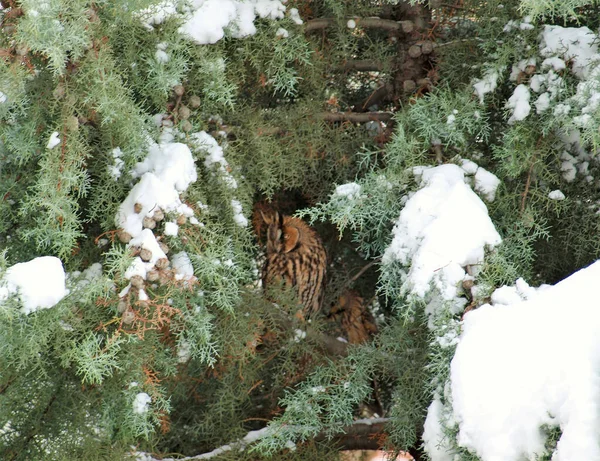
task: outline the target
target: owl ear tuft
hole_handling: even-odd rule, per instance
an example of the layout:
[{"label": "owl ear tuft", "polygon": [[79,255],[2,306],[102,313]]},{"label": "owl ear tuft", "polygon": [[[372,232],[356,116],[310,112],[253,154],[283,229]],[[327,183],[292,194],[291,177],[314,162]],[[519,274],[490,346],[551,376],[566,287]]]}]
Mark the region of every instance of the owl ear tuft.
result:
[{"label": "owl ear tuft", "polygon": [[300,235],[299,230],[295,227],[289,226],[285,226],[284,231],[283,240],[284,252],[287,253],[293,250],[297,246]]},{"label": "owl ear tuft", "polygon": [[272,213],[266,212],[268,213],[264,213],[262,209],[261,211],[260,209],[258,210],[265,224],[269,225],[273,222]]}]

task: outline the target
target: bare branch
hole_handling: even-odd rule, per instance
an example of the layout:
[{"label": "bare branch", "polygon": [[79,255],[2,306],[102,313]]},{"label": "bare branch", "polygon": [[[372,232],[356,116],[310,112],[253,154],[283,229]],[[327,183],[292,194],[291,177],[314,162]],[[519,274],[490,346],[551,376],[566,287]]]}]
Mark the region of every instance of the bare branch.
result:
[{"label": "bare branch", "polygon": [[349,112],[327,112],[319,115],[319,117],[326,121],[333,122],[338,122],[349,121],[355,123],[363,123],[371,121],[388,121],[392,119],[394,114],[389,112],[367,112],[363,113]]},{"label": "bare branch", "polygon": [[[248,432],[243,438],[217,448],[207,453],[192,456],[179,458],[155,458],[146,453],[135,453],[139,455],[144,455],[146,461],[197,461],[210,459],[232,450],[242,450],[248,445],[272,434],[273,430],[268,426],[262,429]],[[390,420],[387,418],[374,418],[372,419],[363,419],[355,421],[351,425],[344,428],[342,433],[339,437],[340,447],[344,447],[348,445],[352,445],[351,438],[363,438],[367,439],[372,435],[381,432],[384,425]],[[326,440],[325,434],[321,433],[316,436],[316,440]],[[365,440],[362,446],[374,446],[369,440]],[[348,443],[343,443],[346,438]]]},{"label": "bare branch", "polygon": [[339,68],[343,70],[370,71],[382,71],[385,67],[384,63],[379,61],[369,60],[348,60],[344,64]]},{"label": "bare branch", "polygon": [[[356,22],[356,25],[365,28],[377,28],[392,31],[401,31],[406,34],[411,33],[414,29],[414,23],[410,21],[396,21],[378,18],[379,17],[371,17],[367,18],[347,18]],[[307,32],[323,29],[336,23],[335,18],[318,18],[306,22],[304,30]]]}]

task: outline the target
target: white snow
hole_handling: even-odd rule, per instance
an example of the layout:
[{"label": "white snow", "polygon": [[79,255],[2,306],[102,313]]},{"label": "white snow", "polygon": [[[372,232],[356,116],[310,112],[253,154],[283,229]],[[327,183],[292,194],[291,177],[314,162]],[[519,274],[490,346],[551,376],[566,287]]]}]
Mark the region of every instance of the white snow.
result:
[{"label": "white snow", "polygon": [[121,177],[124,164],[124,162],[121,157],[122,157],[122,150],[118,147],[113,149],[111,153],[114,160],[113,165],[109,165],[108,168],[109,173],[113,178],[113,179],[117,180]]},{"label": "white snow", "polygon": [[4,93],[0,91],[0,104],[5,103],[7,101],[7,97]]},{"label": "white snow", "polygon": [[555,56],[550,58],[545,59],[542,63],[542,69],[548,68],[551,67],[556,71],[560,71],[566,68],[566,64],[564,60],[558,57]]},{"label": "white snow", "polygon": [[152,5],[145,9],[138,12],[138,16],[146,28],[153,31],[153,26],[163,23],[168,18],[176,14],[176,0],[165,0],[157,4]]},{"label": "white snow", "polygon": [[175,280],[189,280],[194,276],[194,272],[192,264],[190,259],[188,255],[184,250],[172,256],[171,260],[172,266],[175,272]]},{"label": "white snow", "polygon": [[50,256],[42,256],[26,262],[16,264],[8,268],[4,276],[0,281],[0,304],[9,297],[15,295],[19,297],[22,304],[22,313],[29,314],[38,310],[53,307],[69,293],[65,285],[66,277],[62,263],[58,258]]},{"label": "white snow", "polygon": [[361,186],[354,182],[350,183],[346,183],[336,187],[334,194],[341,197],[346,197],[350,200],[352,200],[360,197],[361,190]]},{"label": "white snow", "polygon": [[394,238],[384,253],[382,263],[388,264],[396,260],[405,265],[411,264],[402,289],[422,298],[435,285],[444,300],[453,300],[457,294],[457,285],[466,277],[464,266],[482,264],[485,249],[499,244],[501,240],[488,215],[486,206],[465,182],[464,171],[456,165],[447,164],[436,167],[420,167],[414,169],[415,175],[420,178],[421,189],[409,198],[393,229]]},{"label": "white snow", "polygon": [[134,400],[133,405],[133,412],[137,414],[143,414],[147,412],[149,403],[152,401],[151,397],[147,393],[143,392],[137,394]]},{"label": "white snow", "polygon": [[169,56],[165,51],[168,45],[167,43],[163,42],[160,43],[156,45],[155,59],[160,63],[165,63],[169,61]]},{"label": "white snow", "polygon": [[550,104],[550,93],[546,92],[543,92],[538,98],[534,104],[535,104],[536,108],[536,113],[540,114],[547,110],[549,108]]},{"label": "white snow", "polygon": [[179,226],[174,222],[166,222],[164,226],[164,235],[171,236],[177,236],[178,234]]},{"label": "white snow", "polygon": [[481,104],[485,103],[484,102],[484,98],[485,94],[492,92],[497,88],[497,84],[499,76],[498,71],[487,71],[484,76],[483,79],[477,80],[473,85],[475,92],[479,98]]},{"label": "white snow", "polygon": [[445,439],[443,429],[441,425],[443,406],[439,399],[435,398],[429,406],[426,419],[424,425],[423,441],[425,450],[429,455],[432,461],[454,461],[454,456],[449,452],[448,443]]},{"label": "white snow", "polygon": [[600,429],[600,314],[597,301],[600,297],[600,261],[590,266],[577,272],[556,285],[539,290],[529,289],[530,293],[524,301],[522,296],[500,296],[508,305],[485,305],[466,314],[461,337],[451,367],[452,396],[454,415],[459,425],[459,444],[472,450],[484,461],[517,461],[534,458],[544,453],[545,436],[541,425],[560,426],[562,434],[552,461],[600,461],[600,441],[597,436]]},{"label": "white snow", "polygon": [[295,329],[294,332],[294,342],[299,342],[303,339],[306,338],[307,332],[299,329]]},{"label": "white snow", "polygon": [[[185,144],[177,143],[154,144],[150,147],[148,157],[142,162],[137,164],[133,173],[134,178],[141,176],[140,181],[133,187],[125,200],[119,208],[116,218],[116,225],[135,237],[142,232],[144,217],[151,217],[155,211],[159,208],[166,212],[176,211],[182,214],[188,213],[188,207],[182,203],[179,197],[179,193],[185,191],[189,185],[197,180],[197,174],[193,158],[189,149]],[[140,213],[136,213],[134,209],[136,203],[142,206]]]},{"label": "white snow", "polygon": [[285,7],[280,0],[252,0],[248,1],[232,0],[193,0],[191,13],[183,25],[179,28],[180,33],[189,38],[197,44],[212,44],[222,39],[227,31],[232,37],[241,38],[257,33],[254,23],[257,16],[261,18],[278,19],[284,18]]},{"label": "white snow", "polygon": [[496,191],[501,181],[495,175],[480,166],[475,174],[475,182],[474,189],[486,198],[489,202],[493,202],[495,198]]},{"label": "white snow", "polygon": [[572,63],[572,70],[579,78],[583,78],[587,76],[589,72],[591,63],[600,59],[598,52],[598,47],[596,41],[596,36],[588,27],[572,28],[566,28],[555,25],[546,25],[542,33],[540,48],[541,55],[547,57],[553,57],[560,56],[564,61],[568,61]]},{"label": "white snow", "polygon": [[549,198],[553,200],[564,200],[565,198],[565,196],[563,192],[559,190],[553,190],[555,191],[551,191],[548,195],[548,199]]},{"label": "white snow", "polygon": [[233,209],[234,213],[234,222],[241,227],[245,227],[248,226],[248,221],[246,217],[244,216],[242,207],[241,203],[237,200],[236,199],[232,199],[231,201],[231,205]]},{"label": "white snow", "polygon": [[531,108],[529,103],[530,97],[529,89],[524,84],[520,84],[515,89],[512,96],[509,99],[506,105],[508,108],[513,109],[512,114],[508,121],[509,124],[525,119],[529,115]]},{"label": "white snow", "polygon": [[55,131],[51,135],[49,139],[46,147],[49,149],[52,149],[62,142],[61,141],[59,137],[59,133]]},{"label": "white snow", "polygon": [[352,29],[356,28],[356,21],[352,19],[351,19],[347,21],[347,27],[350,29]]},{"label": "white snow", "polygon": [[276,32],[276,36],[281,38],[285,38],[289,37],[289,33],[286,29],[282,28],[279,28]]},{"label": "white snow", "polygon": [[300,16],[297,8],[291,8],[289,11],[289,16],[292,21],[298,25],[302,25],[303,23],[303,21]]},{"label": "white snow", "polygon": [[230,188],[235,189],[237,188],[237,182],[233,176],[229,172],[230,168],[228,163],[224,156],[223,148],[221,147],[213,137],[204,131],[191,134],[191,140],[198,149],[206,154],[205,162],[204,163],[207,169],[212,170],[216,169],[222,179]]}]

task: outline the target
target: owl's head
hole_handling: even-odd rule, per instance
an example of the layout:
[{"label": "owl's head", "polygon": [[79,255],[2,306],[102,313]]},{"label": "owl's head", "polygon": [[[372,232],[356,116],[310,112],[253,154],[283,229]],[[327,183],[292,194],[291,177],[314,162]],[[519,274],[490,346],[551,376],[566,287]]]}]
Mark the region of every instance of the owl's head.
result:
[{"label": "owl's head", "polygon": [[266,214],[261,212],[263,218],[267,226],[267,254],[280,253],[289,253],[298,247],[302,240],[303,235],[308,227],[304,222],[297,218],[282,215],[277,212]]}]

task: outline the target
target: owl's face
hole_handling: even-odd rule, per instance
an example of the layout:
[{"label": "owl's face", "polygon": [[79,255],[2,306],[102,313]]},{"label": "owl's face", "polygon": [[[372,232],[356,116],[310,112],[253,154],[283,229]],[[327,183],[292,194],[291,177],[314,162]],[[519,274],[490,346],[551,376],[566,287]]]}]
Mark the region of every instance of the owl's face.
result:
[{"label": "owl's face", "polygon": [[300,229],[291,222],[293,218],[285,217],[276,212],[272,215],[268,216],[263,215],[263,217],[268,226],[267,231],[267,253],[270,254],[276,253],[283,254],[291,252],[298,246],[300,238]]}]

